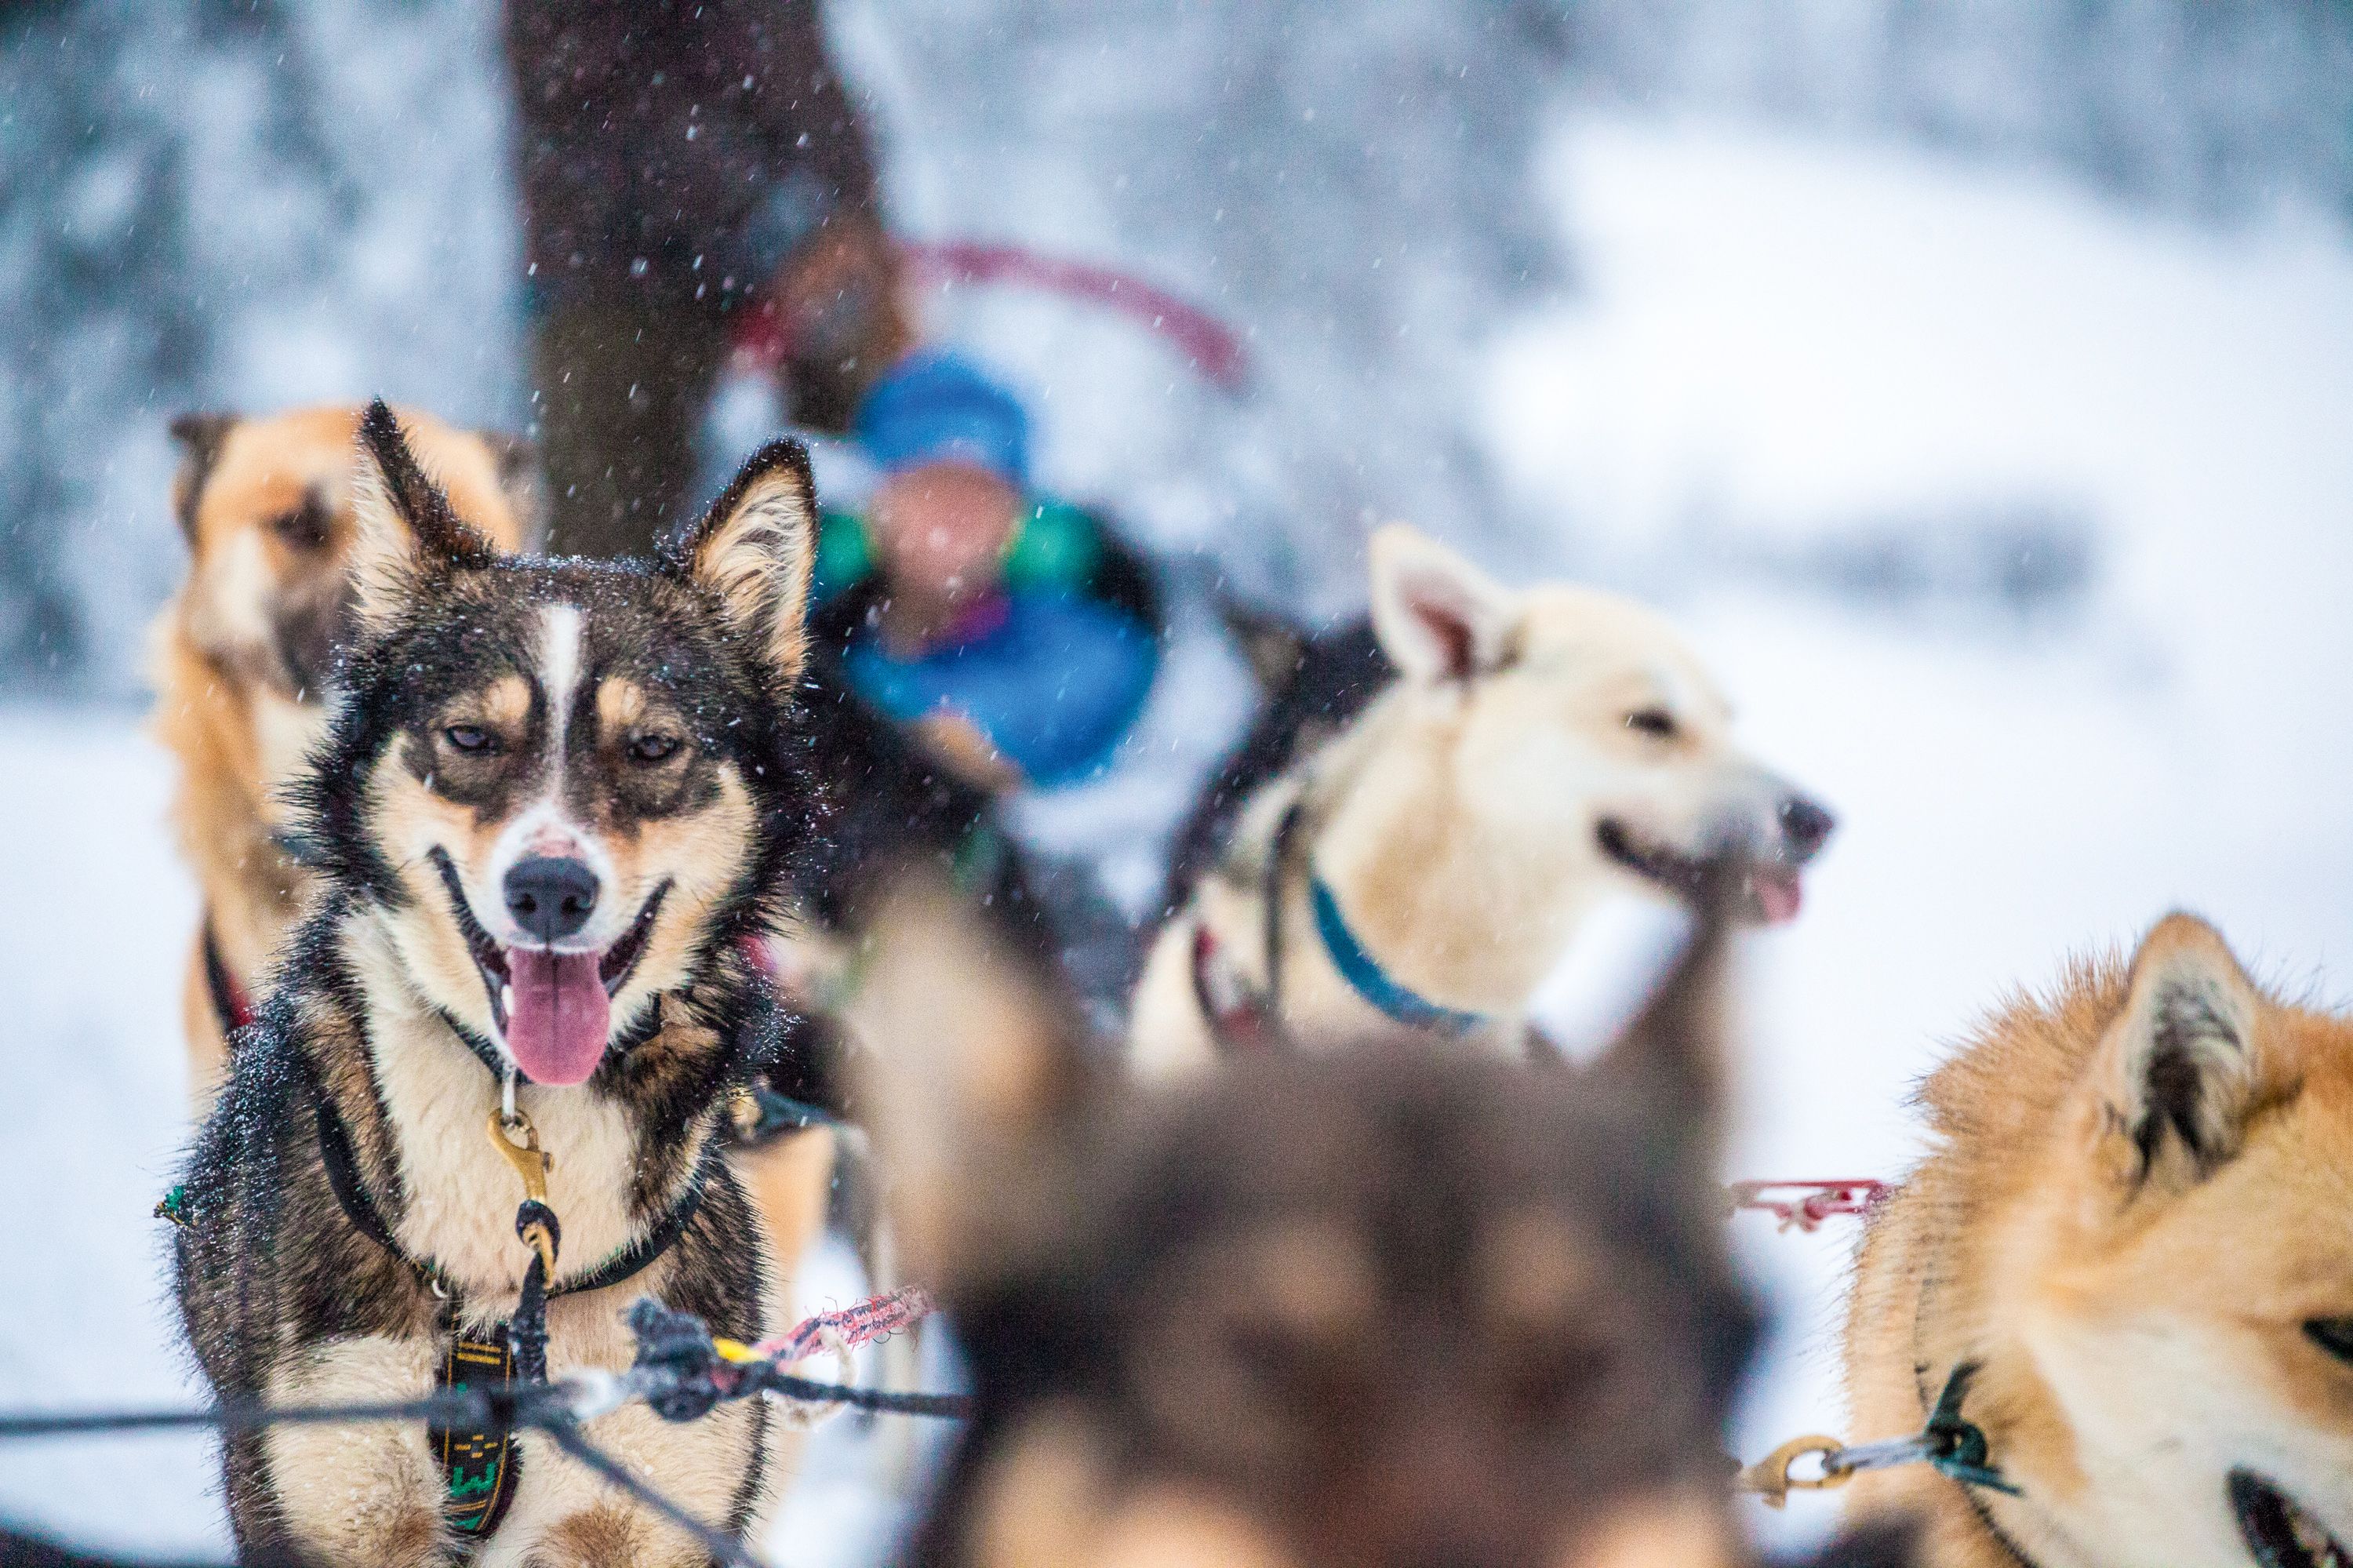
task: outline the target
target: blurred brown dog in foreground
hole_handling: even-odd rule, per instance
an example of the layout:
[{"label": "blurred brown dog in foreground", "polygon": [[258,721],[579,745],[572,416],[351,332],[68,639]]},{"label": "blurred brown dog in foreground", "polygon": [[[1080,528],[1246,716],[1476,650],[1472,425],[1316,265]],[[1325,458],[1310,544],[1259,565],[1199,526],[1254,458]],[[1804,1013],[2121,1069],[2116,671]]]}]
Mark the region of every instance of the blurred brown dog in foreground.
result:
[{"label": "blurred brown dog in foreground", "polygon": [[[325,683],[338,649],[352,631],[352,592],[344,565],[356,531],[352,507],[360,408],[321,407],[256,418],[222,413],[181,416],[171,426],[184,453],[172,497],[191,556],[189,575],[153,625],[154,732],[181,765],[174,820],[206,907],[183,990],[193,1089],[201,1108],[221,1078],[227,1034],[257,999],[269,963],[297,918],[304,875],[281,790],[326,732]],[[533,454],[513,437],[457,429],[414,409],[400,414],[418,455],[464,515],[504,551],[526,548],[539,528]]]},{"label": "blurred brown dog in foreground", "polygon": [[[875,958],[867,1004],[897,1015],[887,1037],[914,1045],[877,1055],[871,1105],[918,1277],[937,1283],[971,1361],[978,1413],[913,1556],[931,1568],[1611,1568],[1736,1562],[1721,1430],[1757,1318],[1729,1264],[1713,1168],[1722,920],[1709,923],[1627,1036],[1591,1066],[1525,1065],[1395,1040],[1328,1055],[1262,1054],[1166,1086],[1125,1082],[1114,1056],[1039,1033],[1006,968],[956,942],[957,923],[915,909],[888,924],[910,937]],[[980,972],[1008,977],[999,1006],[938,1005],[945,980]]]},{"label": "blurred brown dog in foreground", "polygon": [[1926,1561],[1936,1568],[2343,1568],[2353,1534],[2353,1019],[2287,1004],[2252,983],[2217,931],[2191,916],[2171,915],[2150,931],[2128,966],[2111,959],[2075,965],[2049,998],[2013,1000],[1923,1090],[1936,1147],[1870,1227],[1849,1314],[1847,1361],[1859,1441],[1913,1435],[1959,1374],[1962,1418],[1984,1432],[1988,1462],[2017,1493],[1966,1485],[1919,1466],[1861,1476],[1850,1493],[1862,1518],[1908,1510],[1926,1519]]}]

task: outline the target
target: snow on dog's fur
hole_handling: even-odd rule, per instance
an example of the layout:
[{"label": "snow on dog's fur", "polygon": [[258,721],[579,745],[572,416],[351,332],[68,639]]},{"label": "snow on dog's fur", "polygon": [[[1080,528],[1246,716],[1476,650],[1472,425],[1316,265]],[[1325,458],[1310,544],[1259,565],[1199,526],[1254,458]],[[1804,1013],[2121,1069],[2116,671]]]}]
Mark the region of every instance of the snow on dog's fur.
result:
[{"label": "snow on dog's fur", "polygon": [[2132,960],[2077,963],[2048,999],[2014,999],[1922,1091],[1936,1147],[1870,1225],[1850,1309],[1846,1357],[1858,1442],[1915,1434],[1956,1367],[1975,1366],[1960,1413],[1986,1433],[1990,1459],[2021,1495],[1971,1489],[1921,1467],[1862,1476],[1849,1493],[1862,1515],[1922,1514],[1928,1568],[2344,1568],[2353,1524],[2353,1018],[2284,1003],[2250,980],[2217,931],[2177,914],[2151,930]]},{"label": "snow on dog's fur", "polygon": [[[776,923],[787,863],[809,833],[810,798],[795,727],[815,514],[805,453],[786,442],[759,453],[678,548],[652,566],[509,557],[460,520],[379,403],[362,423],[367,472],[357,506],[355,637],[332,726],[303,789],[321,888],[257,1028],[245,1037],[190,1164],[177,1261],[188,1338],[220,1395],[287,1401],[385,1400],[425,1394],[458,1325],[480,1336],[514,1311],[528,1255],[512,1225],[522,1186],[488,1131],[506,1075],[552,1159],[547,1199],[562,1221],[561,1283],[684,1224],[631,1279],[551,1300],[549,1369],[626,1366],[632,1351],[618,1315],[644,1293],[745,1341],[779,1329],[786,1298],[776,1252],[718,1139],[728,1097],[789,1054],[782,1012],[744,948]],[[459,1548],[444,1520],[444,1480],[418,1425],[237,1433],[226,1442],[227,1501],[242,1552],[293,1551],[321,1563],[439,1564]],[[589,1436],[709,1522],[755,1531],[781,1486],[780,1434],[756,1401],[676,1426],[628,1407],[588,1424]],[[528,1433],[512,1509],[481,1560],[539,1564],[701,1563],[707,1554]],[[342,1125],[365,1202],[335,1192],[328,1128]],[[370,1238],[371,1205],[398,1249]]]},{"label": "snow on dog's fur", "polygon": [[[220,977],[207,977],[204,934],[193,944],[183,992],[193,1087],[199,1106],[208,1099],[223,1070],[226,1031],[216,984],[249,998],[298,916],[305,878],[288,845],[289,809],[283,793],[327,728],[325,690],[338,650],[352,630],[347,559],[357,531],[352,503],[358,408],[324,406],[261,418],[221,413],[182,416],[172,426],[184,451],[172,498],[191,555],[188,576],[154,622],[155,731],[181,769],[174,811],[182,849],[199,882]],[[537,527],[537,498],[531,451],[508,436],[458,430],[415,410],[400,415],[417,456],[470,522],[502,550],[527,548]]]},{"label": "snow on dog's fur", "polygon": [[[1516,1051],[1525,1003],[1591,906],[1615,890],[1667,897],[1689,891],[1704,859],[1727,842],[1757,846],[1752,913],[1784,919],[1798,910],[1800,870],[1830,832],[1830,816],[1733,743],[1727,705],[1697,658],[1662,617],[1636,602],[1592,589],[1554,584],[1510,591],[1424,535],[1395,524],[1376,534],[1371,548],[1372,632],[1390,674],[1303,704],[1276,701],[1273,722],[1292,734],[1255,736],[1243,751],[1264,771],[1221,780],[1233,819],[1224,848],[1188,887],[1155,942],[1134,1008],[1132,1059],[1147,1075],[1189,1070],[1219,1056],[1223,1012],[1259,1016],[1284,1038],[1308,1046],[1396,1033],[1399,1025],[1336,963],[1329,917],[1394,987],[1420,1002],[1482,1021],[1472,1033]],[[1315,683],[1313,649],[1300,683]],[[1326,898],[1319,926],[1314,880]]]}]

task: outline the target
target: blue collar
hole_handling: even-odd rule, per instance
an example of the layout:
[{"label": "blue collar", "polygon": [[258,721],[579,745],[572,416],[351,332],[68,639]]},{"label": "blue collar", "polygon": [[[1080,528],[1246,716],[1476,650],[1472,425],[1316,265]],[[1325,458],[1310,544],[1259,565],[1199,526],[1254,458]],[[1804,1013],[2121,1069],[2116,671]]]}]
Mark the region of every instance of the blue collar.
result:
[{"label": "blue collar", "polygon": [[1412,1027],[1454,1034],[1466,1033],[1486,1022],[1483,1015],[1446,1006],[1424,998],[1390,977],[1349,928],[1327,884],[1310,871],[1309,892],[1315,926],[1327,952],[1337,969],[1365,1001],[1393,1020]]}]

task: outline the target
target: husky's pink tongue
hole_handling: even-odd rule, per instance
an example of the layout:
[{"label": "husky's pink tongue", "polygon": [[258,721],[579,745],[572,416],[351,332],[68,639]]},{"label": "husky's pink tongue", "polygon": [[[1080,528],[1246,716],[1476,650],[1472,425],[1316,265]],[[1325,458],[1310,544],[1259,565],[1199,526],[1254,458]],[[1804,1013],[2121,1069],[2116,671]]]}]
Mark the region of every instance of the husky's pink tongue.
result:
[{"label": "husky's pink tongue", "polygon": [[507,1028],[507,1044],[521,1069],[535,1083],[551,1086],[575,1086],[591,1077],[605,1050],[610,1022],[610,1002],[599,975],[598,954],[563,954],[516,948],[507,952],[512,995]]},{"label": "husky's pink tongue", "polygon": [[1768,924],[1780,924],[1794,919],[1799,912],[1802,900],[1802,886],[1799,874],[1759,873],[1755,875],[1754,887],[1764,919]]}]

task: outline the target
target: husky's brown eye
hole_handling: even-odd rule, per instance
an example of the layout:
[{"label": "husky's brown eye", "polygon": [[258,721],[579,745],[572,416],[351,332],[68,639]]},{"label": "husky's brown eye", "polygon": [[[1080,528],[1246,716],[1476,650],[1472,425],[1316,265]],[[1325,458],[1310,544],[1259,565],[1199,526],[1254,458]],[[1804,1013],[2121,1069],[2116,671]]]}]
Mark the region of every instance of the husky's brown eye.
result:
[{"label": "husky's brown eye", "polygon": [[476,755],[488,752],[493,748],[492,737],[483,729],[476,726],[459,725],[448,727],[444,732],[444,738],[454,750],[463,754]]},{"label": "husky's brown eye", "polygon": [[629,742],[628,751],[631,758],[639,762],[655,763],[668,759],[680,749],[681,742],[675,736],[658,734],[640,735]]},{"label": "husky's brown eye", "polygon": [[2323,1350],[2339,1361],[2353,1362],[2353,1317],[2308,1319],[2304,1325],[2305,1333]]},{"label": "husky's brown eye", "polygon": [[1650,707],[1628,713],[1623,719],[1626,727],[1660,739],[1671,739],[1677,734],[1677,726],[1672,715],[1663,708]]}]

